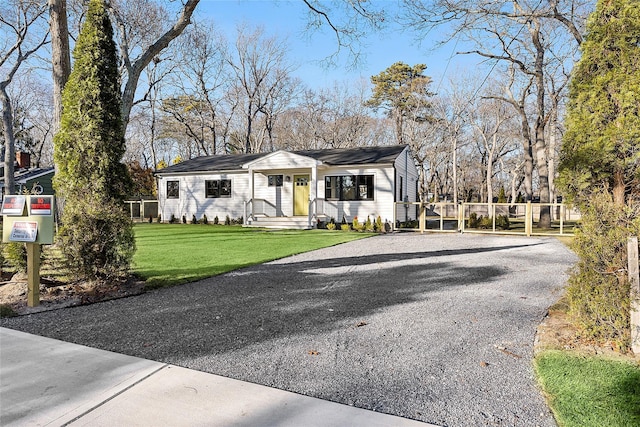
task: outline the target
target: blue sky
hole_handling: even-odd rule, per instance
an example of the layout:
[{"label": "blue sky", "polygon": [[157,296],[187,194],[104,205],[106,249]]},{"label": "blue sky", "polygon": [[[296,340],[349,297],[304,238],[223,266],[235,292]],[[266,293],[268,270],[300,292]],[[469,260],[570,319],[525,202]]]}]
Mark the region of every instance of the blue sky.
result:
[{"label": "blue sky", "polygon": [[[338,68],[328,68],[319,63],[337,50],[337,44],[334,35],[327,31],[318,31],[309,35],[304,33],[307,8],[301,0],[202,0],[197,9],[198,16],[212,19],[221,32],[231,39],[235,38],[235,28],[238,23],[246,22],[252,26],[263,26],[266,34],[287,38],[291,49],[289,58],[300,66],[295,73],[309,86],[315,88],[331,86],[333,82],[355,81],[362,77],[368,80],[371,76],[379,73],[395,62],[401,61],[411,65],[422,63],[428,65],[425,74],[433,78],[433,91],[441,84],[446,87],[447,81],[445,74],[462,73],[468,76],[479,62],[477,57],[455,55],[449,60],[456,48],[452,43],[436,50],[432,50],[436,40],[427,38],[422,40],[421,45],[415,43],[415,35],[403,31],[399,28],[388,28],[384,34],[372,34],[365,41],[366,46],[362,48],[364,60],[358,69],[348,69],[346,52],[340,55]],[[374,0],[384,2],[392,9],[396,1],[386,0]]]}]

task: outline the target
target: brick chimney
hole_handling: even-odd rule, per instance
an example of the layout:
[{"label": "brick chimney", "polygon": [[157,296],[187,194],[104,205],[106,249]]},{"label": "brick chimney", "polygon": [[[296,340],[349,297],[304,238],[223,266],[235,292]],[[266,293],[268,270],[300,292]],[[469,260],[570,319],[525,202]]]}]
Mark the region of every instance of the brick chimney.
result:
[{"label": "brick chimney", "polygon": [[16,152],[16,159],[18,166],[19,169],[29,169],[31,166],[30,155],[29,153],[21,152]]}]

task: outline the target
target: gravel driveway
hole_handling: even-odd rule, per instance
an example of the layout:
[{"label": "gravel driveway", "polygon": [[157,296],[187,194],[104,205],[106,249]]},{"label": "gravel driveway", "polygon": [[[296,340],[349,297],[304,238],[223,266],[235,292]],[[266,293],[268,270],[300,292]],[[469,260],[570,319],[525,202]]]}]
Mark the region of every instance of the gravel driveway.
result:
[{"label": "gravel driveway", "polygon": [[417,234],[409,233],[378,236],[275,261],[186,285],[154,291],[132,298],[2,320],[1,326],[235,378],[355,406],[446,426],[504,425],[509,426],[551,426],[556,425],[535,384],[531,363],[535,330],[549,306],[560,297],[568,268],[576,261],[574,255],[554,238],[530,238],[459,234]]}]

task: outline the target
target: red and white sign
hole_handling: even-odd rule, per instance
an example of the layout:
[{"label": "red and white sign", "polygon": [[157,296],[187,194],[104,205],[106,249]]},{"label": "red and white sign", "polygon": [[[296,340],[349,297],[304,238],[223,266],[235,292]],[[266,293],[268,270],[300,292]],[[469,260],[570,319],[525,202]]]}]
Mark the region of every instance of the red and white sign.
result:
[{"label": "red and white sign", "polygon": [[17,242],[35,242],[37,237],[38,223],[34,221],[15,221],[12,226],[9,240]]},{"label": "red and white sign", "polygon": [[53,211],[52,208],[52,196],[32,196],[30,199],[30,215],[51,216]]},{"label": "red and white sign", "polygon": [[23,215],[26,199],[24,195],[8,195],[4,197],[2,205],[2,215],[16,215],[20,216]]}]

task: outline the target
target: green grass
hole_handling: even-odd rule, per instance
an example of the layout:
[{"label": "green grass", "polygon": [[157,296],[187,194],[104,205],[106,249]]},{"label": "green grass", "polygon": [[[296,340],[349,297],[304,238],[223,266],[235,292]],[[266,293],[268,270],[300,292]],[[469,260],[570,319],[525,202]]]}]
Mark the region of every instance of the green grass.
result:
[{"label": "green grass", "polygon": [[535,360],[536,374],[560,427],[590,427],[640,426],[640,366],[634,363],[608,359],[600,357],[575,355],[561,351],[552,350],[541,353]]},{"label": "green grass", "polygon": [[236,269],[362,238],[371,235],[363,233],[316,230],[293,230],[269,231],[233,226],[224,226],[181,224],[136,224],[134,228],[136,237],[137,250],[133,260],[133,271],[146,281],[147,288],[151,288],[174,285],[193,281],[227,272]]}]

